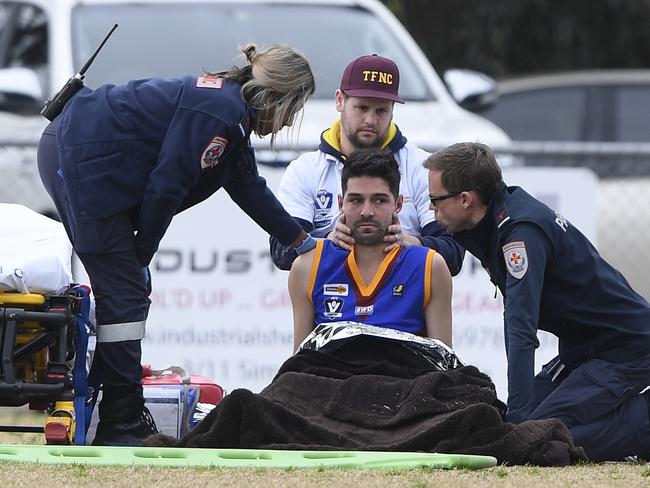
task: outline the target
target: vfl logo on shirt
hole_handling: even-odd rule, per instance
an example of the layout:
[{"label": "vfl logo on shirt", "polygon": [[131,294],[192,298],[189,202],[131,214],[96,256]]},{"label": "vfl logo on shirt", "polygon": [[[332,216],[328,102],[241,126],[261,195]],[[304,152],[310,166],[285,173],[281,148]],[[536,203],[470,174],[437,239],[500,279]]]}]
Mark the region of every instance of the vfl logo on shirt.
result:
[{"label": "vfl logo on shirt", "polygon": [[326,298],[324,301],[324,314],[327,318],[331,319],[338,318],[342,317],[342,312],[344,301],[343,299],[335,297],[330,298]]},{"label": "vfl logo on shirt", "polygon": [[392,290],[392,295],[395,296],[403,296],[404,290],[404,284],[397,284],[399,285],[395,285]]},{"label": "vfl logo on shirt", "polygon": [[322,189],[317,192],[316,200],[315,198],[314,203],[314,208],[317,210],[329,209],[332,207],[333,197],[332,193],[328,192]]},{"label": "vfl logo on shirt", "polygon": [[373,314],[374,310],[374,305],[370,305],[368,306],[355,306],[355,315],[368,316]]},{"label": "vfl logo on shirt", "polygon": [[527,253],[526,250],[525,243],[521,241],[518,241],[509,243],[502,247],[507,270],[514,278],[519,279],[523,278],[527,271],[528,267]]},{"label": "vfl logo on shirt", "polygon": [[347,296],[349,292],[349,284],[323,284],[323,294],[327,296]]}]

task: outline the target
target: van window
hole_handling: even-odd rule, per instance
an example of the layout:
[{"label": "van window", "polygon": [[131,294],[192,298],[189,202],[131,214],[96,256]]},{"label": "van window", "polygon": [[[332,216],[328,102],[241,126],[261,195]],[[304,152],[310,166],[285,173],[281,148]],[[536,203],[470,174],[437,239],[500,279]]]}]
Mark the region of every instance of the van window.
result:
[{"label": "van window", "polygon": [[338,6],[282,4],[274,5],[248,3],[240,4],[182,3],[134,4],[80,5],[74,9],[72,21],[74,64],[75,71],[81,67],[114,23],[120,25],[86,75],[86,85],[93,87],[103,83],[120,83],[133,79],[156,76],[169,77],[223,70],[243,63],[238,47],[248,42],[255,42],[260,48],[276,42],[284,42],[302,51],[310,61],[316,77],[316,98],[332,99],[346,64],[362,54],[376,53],[389,57],[397,63],[401,73],[400,94],[408,100],[432,100],[433,96],[407,52],[392,32],[372,13],[363,9]]},{"label": "van window", "polygon": [[37,73],[43,93],[48,93],[49,89],[48,82],[48,70],[47,17],[43,10],[33,5],[19,2],[0,2],[0,68],[13,68],[17,67],[28,68]]}]

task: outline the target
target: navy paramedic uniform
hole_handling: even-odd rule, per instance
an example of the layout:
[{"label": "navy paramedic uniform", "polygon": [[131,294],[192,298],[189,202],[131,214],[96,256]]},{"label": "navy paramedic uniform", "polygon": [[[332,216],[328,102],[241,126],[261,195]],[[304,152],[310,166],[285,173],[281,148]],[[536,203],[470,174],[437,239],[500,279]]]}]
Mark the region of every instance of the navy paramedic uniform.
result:
[{"label": "navy paramedic uniform", "polygon": [[[301,232],[301,227],[284,210],[257,172],[254,155],[249,139],[255,116],[241,96],[239,83],[211,76],[198,77],[187,76],[181,79],[149,79],[132,81],[120,86],[104,85],[95,90],[84,88],[68,103],[59,117],[46,128],[38,148],[39,170],[46,189],[52,197],[74,247],[89,274],[95,297],[98,332],[97,353],[105,388],[139,385],[141,379],[140,346],[149,306],[150,283],[147,268],[174,215],[202,201],[222,187],[228,192],[233,201],[266,231],[285,244],[291,244]],[[215,216],[215,223],[225,217]]]},{"label": "navy paramedic uniform", "polygon": [[[486,215],[473,229],[454,234],[455,238],[479,259],[504,297],[504,319],[506,350],[508,361],[508,420],[516,423],[529,419],[556,417],[564,421],[572,432],[577,444],[582,445],[593,460],[618,459],[634,454],[648,456],[650,450],[649,395],[638,395],[650,382],[650,304],[632,289],[624,277],[604,260],[588,240],[564,218],[519,188],[502,185],[490,202]],[[534,350],[539,346],[536,334],[538,328],[559,337],[559,356],[544,367],[538,376],[534,377]]]},{"label": "navy paramedic uniform", "polygon": [[396,247],[387,253],[370,283],[366,283],[358,268],[354,254],[337,246],[331,240],[318,240],[312,266],[315,271],[310,278],[309,295],[314,307],[314,325],[336,321],[349,321],[360,322],[419,335],[426,336],[426,327],[424,310],[431,298],[431,269],[435,251],[421,246]]}]

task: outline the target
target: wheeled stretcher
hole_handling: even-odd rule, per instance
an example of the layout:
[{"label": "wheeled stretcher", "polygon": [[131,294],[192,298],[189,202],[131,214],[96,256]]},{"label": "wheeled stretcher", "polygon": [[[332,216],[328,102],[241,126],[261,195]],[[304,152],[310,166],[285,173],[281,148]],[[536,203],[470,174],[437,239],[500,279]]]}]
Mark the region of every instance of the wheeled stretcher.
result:
[{"label": "wheeled stretcher", "polygon": [[0,312],[0,405],[7,406],[29,405],[31,409],[47,411],[48,415],[44,429],[10,426],[3,429],[21,432],[35,432],[44,431],[47,443],[66,444],[82,444],[85,436],[85,405],[88,395],[86,359],[90,303],[89,290],[84,287],[70,285],[73,281],[71,267],[72,248],[62,225],[21,205],[2,203],[0,210]]},{"label": "wheeled stretcher", "polygon": [[7,406],[29,405],[29,409],[47,411],[47,416],[44,428],[6,426],[1,429],[22,432],[44,432],[47,444],[85,444],[86,414],[89,397],[86,368],[86,355],[89,329],[87,320],[89,305],[88,290],[82,287],[73,287],[64,294],[47,297],[41,294],[0,292],[0,405]]}]

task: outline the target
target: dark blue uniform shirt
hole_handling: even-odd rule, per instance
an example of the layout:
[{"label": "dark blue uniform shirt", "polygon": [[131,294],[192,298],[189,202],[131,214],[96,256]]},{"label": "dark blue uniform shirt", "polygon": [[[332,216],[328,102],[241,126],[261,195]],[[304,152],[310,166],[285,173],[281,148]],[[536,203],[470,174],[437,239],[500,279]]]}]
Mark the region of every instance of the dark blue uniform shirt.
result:
[{"label": "dark blue uniform shirt", "polygon": [[[75,221],[82,222],[100,219],[126,211],[134,212],[137,232],[136,251],[143,267],[149,263],[170,223],[173,215],[202,201],[222,187],[227,191],[235,203],[268,232],[285,244],[291,244],[298,236],[302,229],[284,210],[257,172],[254,155],[249,138],[254,115],[241,96],[239,83],[218,78],[188,76],[181,79],[149,79],[132,81],[120,86],[104,85],[94,91],[84,88],[67,104],[60,118],[57,133],[57,141],[62,173]],[[215,216],[215,221],[224,221],[225,216]]]},{"label": "dark blue uniform shirt", "polygon": [[531,412],[534,383],[534,351],[538,346],[537,329],[549,332],[559,337],[559,353],[562,360],[571,369],[594,357],[617,363],[642,357],[650,354],[650,304],[632,289],[624,277],[601,257],[591,243],[568,221],[518,187],[507,187],[503,184],[490,203],[485,217],[471,230],[453,235],[465,248],[479,259],[504,297],[504,319],[506,351],[508,359],[508,419],[517,422],[525,420]]}]

